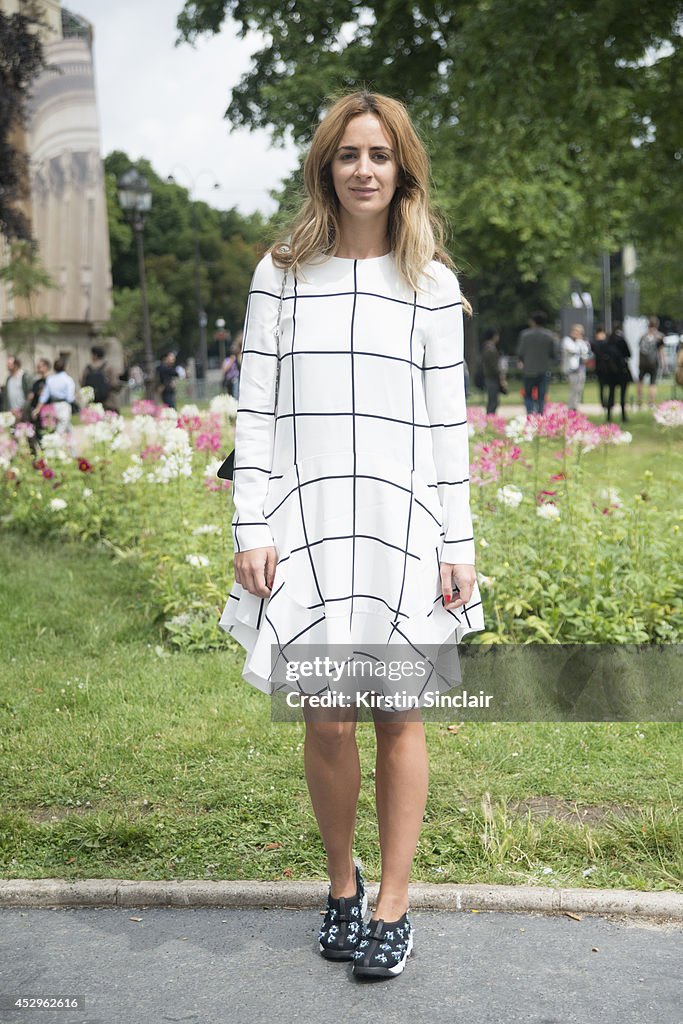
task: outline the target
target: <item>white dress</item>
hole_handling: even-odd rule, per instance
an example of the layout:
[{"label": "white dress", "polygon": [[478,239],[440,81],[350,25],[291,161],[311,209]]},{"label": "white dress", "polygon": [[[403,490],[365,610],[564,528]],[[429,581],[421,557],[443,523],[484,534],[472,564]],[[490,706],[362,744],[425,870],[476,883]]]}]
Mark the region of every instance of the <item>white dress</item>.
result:
[{"label": "white dress", "polygon": [[[284,668],[291,645],[313,644],[319,652],[339,643],[363,652],[370,645],[402,645],[401,650],[420,652],[458,643],[465,634],[485,629],[481,596],[476,582],[469,604],[453,609],[443,605],[439,561],[475,564],[475,549],[469,500],[469,436],[464,389],[463,317],[458,277],[445,265],[433,260],[416,293],[399,276],[392,253],[370,259],[323,258],[288,276],[281,314],[279,395],[274,416],[275,380],[278,352],[275,331],[283,274],[267,253],[257,265],[250,287],[244,329],[238,413],[236,418],[233,535],[235,552],[274,545],[279,556],[270,597],[257,597],[235,582],[219,622],[247,650],[243,679],[266,693],[302,688],[285,681]],[[446,691],[461,677],[457,673],[434,688]]]}]

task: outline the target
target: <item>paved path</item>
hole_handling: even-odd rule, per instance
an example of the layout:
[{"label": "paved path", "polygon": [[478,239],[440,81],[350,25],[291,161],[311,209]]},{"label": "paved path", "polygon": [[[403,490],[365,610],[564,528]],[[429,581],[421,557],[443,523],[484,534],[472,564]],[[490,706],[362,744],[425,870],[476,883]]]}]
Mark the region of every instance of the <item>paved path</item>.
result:
[{"label": "paved path", "polygon": [[0,991],[5,994],[85,997],[84,1011],[43,1012],[0,1009],[1,1024],[35,1024],[36,1020],[72,1024],[128,1024],[132,1022],[195,1022],[203,1024],[337,1023],[409,1024],[462,1022],[480,1024],[681,1024],[683,928],[625,923],[585,915],[578,921],[562,915],[412,911],[416,946],[403,974],[395,979],[355,979],[348,963],[329,963],[318,954],[316,936],[321,918],[318,910],[248,910],[218,908],[3,909],[0,915]]}]

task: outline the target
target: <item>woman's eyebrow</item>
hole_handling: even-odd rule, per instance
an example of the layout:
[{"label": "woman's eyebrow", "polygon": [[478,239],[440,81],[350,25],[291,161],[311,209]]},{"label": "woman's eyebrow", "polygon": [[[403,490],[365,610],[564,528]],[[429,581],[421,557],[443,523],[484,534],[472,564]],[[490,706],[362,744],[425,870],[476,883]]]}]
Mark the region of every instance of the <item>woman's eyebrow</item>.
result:
[{"label": "woman's eyebrow", "polygon": [[[393,149],[389,147],[382,145],[368,147],[372,150],[382,150],[393,153]],[[360,147],[352,145],[345,145],[339,147],[338,151],[345,150],[356,150]]]}]

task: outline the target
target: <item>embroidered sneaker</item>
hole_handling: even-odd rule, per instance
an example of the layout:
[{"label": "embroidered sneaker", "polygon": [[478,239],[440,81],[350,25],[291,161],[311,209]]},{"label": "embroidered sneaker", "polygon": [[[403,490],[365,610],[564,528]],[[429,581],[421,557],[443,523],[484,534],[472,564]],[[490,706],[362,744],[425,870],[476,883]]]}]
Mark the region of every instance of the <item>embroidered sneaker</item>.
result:
[{"label": "embroidered sneaker", "polygon": [[396,976],[402,972],[413,947],[413,927],[407,911],[395,922],[386,922],[382,919],[377,920],[373,918],[363,927],[363,934],[358,947],[353,956],[352,973],[357,976]]},{"label": "embroidered sneaker", "polygon": [[356,877],[357,887],[355,896],[334,898],[331,895],[331,885],[328,891],[327,904],[324,919],[319,931],[319,951],[325,958],[333,960],[351,960],[358,947],[362,933],[363,918],[367,910],[368,900],[363,876],[360,867],[356,863]]}]

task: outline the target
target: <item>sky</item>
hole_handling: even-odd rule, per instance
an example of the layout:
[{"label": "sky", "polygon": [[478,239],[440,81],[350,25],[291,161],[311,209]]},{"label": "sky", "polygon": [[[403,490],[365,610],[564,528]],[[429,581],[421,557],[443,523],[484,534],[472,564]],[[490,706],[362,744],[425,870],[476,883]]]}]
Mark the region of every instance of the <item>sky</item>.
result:
[{"label": "sky", "polygon": [[[184,0],[68,0],[62,4],[94,25],[94,53],[97,100],[103,157],[115,149],[127,152],[134,160],[145,156],[162,177],[173,173],[180,185],[193,188],[192,195],[222,209],[236,207],[243,215],[259,210],[268,215],[277,207],[268,194],[297,166],[296,148],[291,142],[283,149],[272,146],[268,132],[242,129],[230,133],[230,124],[222,117],[230,100],[231,90],[250,66],[250,54],[261,47],[260,37],[252,32],[240,40],[235,23],[227,22],[219,35],[202,37],[193,47],[186,43],[175,48],[175,22]],[[222,188],[213,189],[215,180]]]}]

